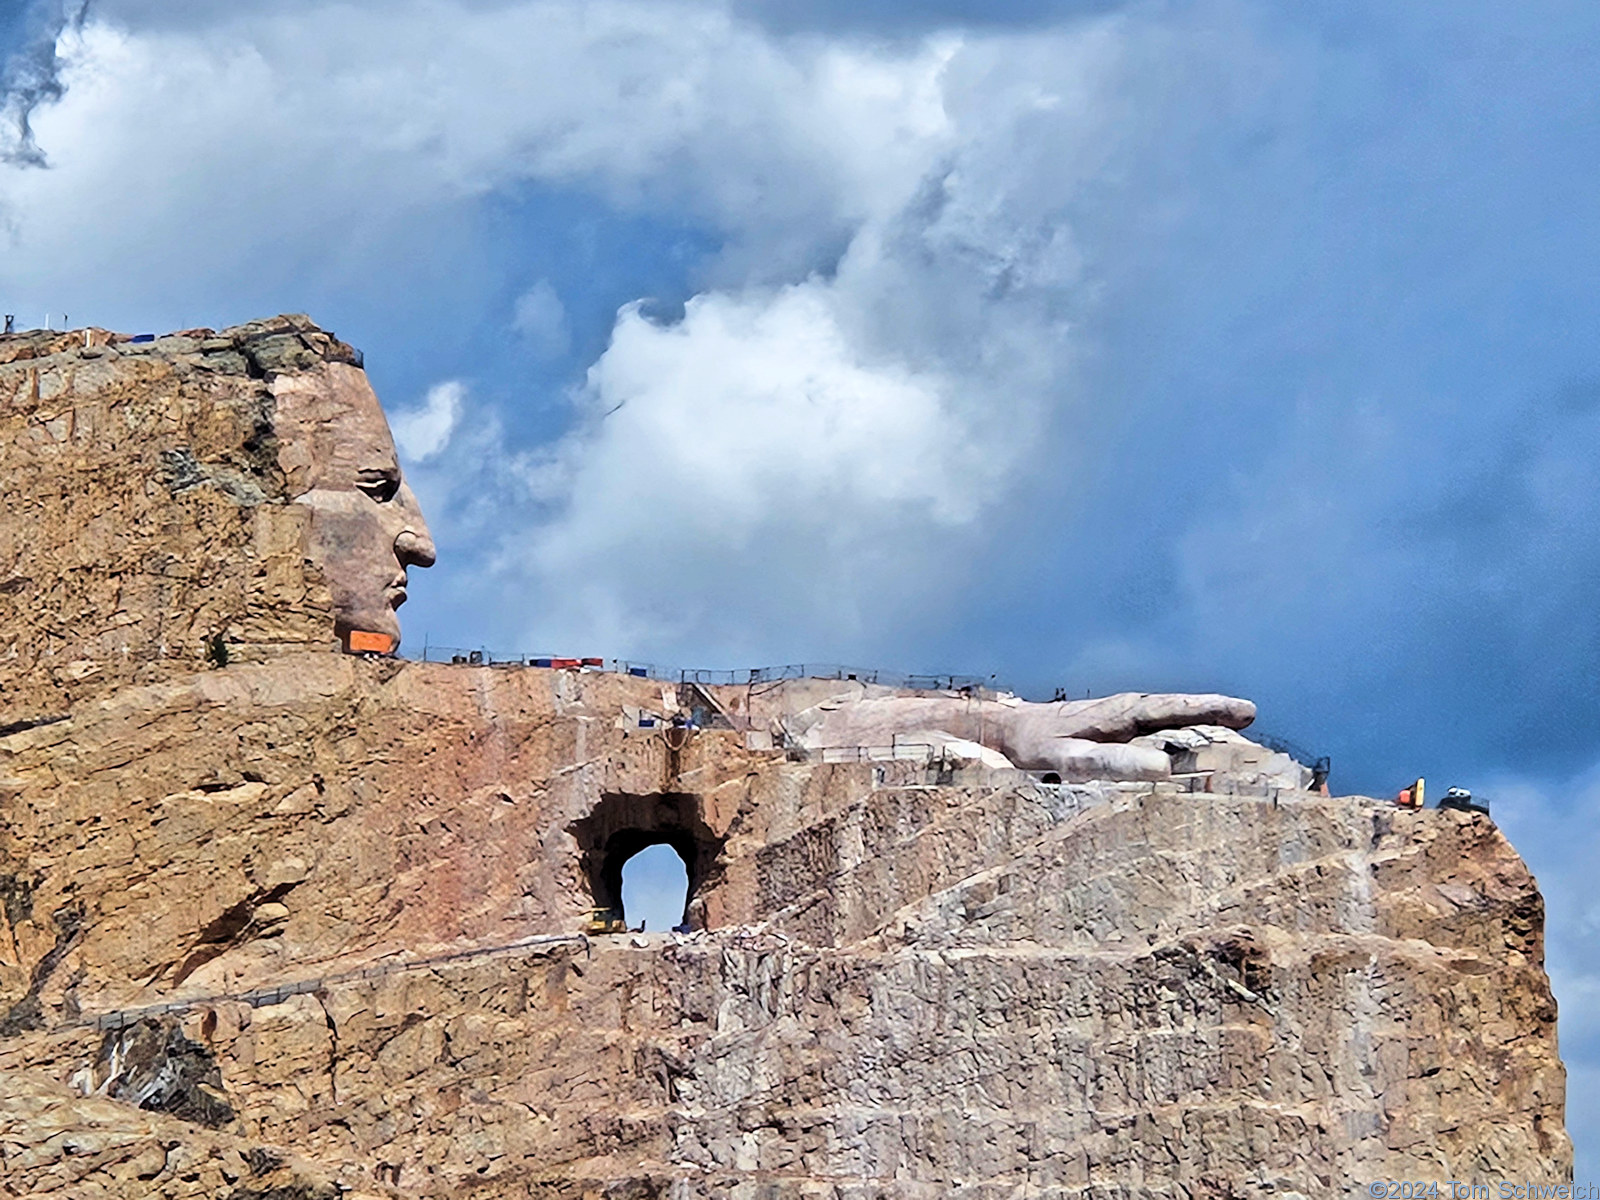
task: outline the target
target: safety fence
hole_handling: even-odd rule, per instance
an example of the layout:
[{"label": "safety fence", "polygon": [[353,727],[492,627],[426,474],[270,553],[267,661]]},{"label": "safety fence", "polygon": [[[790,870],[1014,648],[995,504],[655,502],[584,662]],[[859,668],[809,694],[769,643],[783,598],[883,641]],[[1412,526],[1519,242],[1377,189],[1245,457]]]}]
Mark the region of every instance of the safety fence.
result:
[{"label": "safety fence", "polygon": [[1312,770],[1315,781],[1313,790],[1327,780],[1331,769],[1331,757],[1327,755],[1316,755],[1285,739],[1256,729],[1251,729],[1246,735],[1252,740],[1274,752],[1285,754]]},{"label": "safety fence", "polygon": [[953,674],[913,674],[830,663],[799,663],[743,669],[680,668],[617,658],[544,654],[503,654],[483,647],[469,648],[424,645],[421,661],[462,665],[605,671],[666,682],[722,686],[762,685],[809,679],[847,681],[924,690],[975,690],[990,685],[982,676]]},{"label": "safety fence", "polygon": [[536,936],[491,946],[383,964],[317,977],[302,979],[247,991],[213,994],[97,1014],[83,1014],[78,1020],[65,1022],[64,1027],[91,1027],[102,1031],[119,1029],[146,1019],[185,1012],[221,1002],[241,1002],[257,1008],[279,1004],[296,995],[313,994],[334,986],[379,978],[399,973],[492,958],[546,946],[577,943],[588,949],[590,940],[582,934]]},{"label": "safety fence", "polygon": [[819,756],[821,761],[830,764],[899,761],[930,763],[944,758],[944,747],[931,743],[898,741],[890,745],[825,747],[809,753]]},{"label": "safety fence", "polygon": [[[795,749],[791,751],[798,757],[830,765],[875,764],[879,765],[898,764],[898,769],[891,771],[891,780],[878,771],[874,786],[925,786],[929,783],[952,783],[959,779],[965,783],[982,786],[1032,786],[1059,793],[1070,798],[1074,790],[1093,789],[1098,783],[1064,783],[1058,771],[992,765],[957,750],[948,743],[939,743],[898,739],[889,744],[827,747],[814,750]],[[919,772],[919,768],[936,773],[932,776]],[[1141,782],[1137,786],[1143,790],[1150,785]],[[908,766],[914,774],[904,774]]]}]

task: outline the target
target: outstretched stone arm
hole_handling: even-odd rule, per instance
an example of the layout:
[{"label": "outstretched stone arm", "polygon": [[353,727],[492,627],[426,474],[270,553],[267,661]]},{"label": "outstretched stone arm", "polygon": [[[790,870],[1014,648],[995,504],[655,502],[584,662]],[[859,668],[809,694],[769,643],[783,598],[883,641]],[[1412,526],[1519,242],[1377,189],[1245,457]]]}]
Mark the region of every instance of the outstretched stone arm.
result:
[{"label": "outstretched stone arm", "polygon": [[854,746],[887,746],[923,730],[939,730],[997,750],[1020,768],[1059,772],[1066,779],[1107,778],[1150,780],[1169,776],[1171,759],[1158,748],[1126,745],[1134,738],[1154,731],[1205,724],[1240,729],[1254,720],[1255,707],[1250,701],[1218,695],[1127,694],[1098,699],[1041,704],[1015,700],[969,700],[954,696],[890,696],[826,702],[791,719],[791,730],[808,749]]},{"label": "outstretched stone arm", "polygon": [[1125,742],[1148,733],[1197,725],[1214,725],[1237,730],[1247,727],[1255,719],[1256,707],[1251,701],[1215,694],[1157,694],[1123,693],[1103,698],[1017,706],[1016,724],[1045,726],[1057,736],[1070,736],[1098,742]]}]

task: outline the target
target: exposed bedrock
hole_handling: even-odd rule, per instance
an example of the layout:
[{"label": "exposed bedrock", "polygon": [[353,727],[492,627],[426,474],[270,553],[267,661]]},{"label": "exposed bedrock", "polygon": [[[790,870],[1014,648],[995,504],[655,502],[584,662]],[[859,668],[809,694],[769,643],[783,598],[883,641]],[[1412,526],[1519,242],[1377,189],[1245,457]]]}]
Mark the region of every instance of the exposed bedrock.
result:
[{"label": "exposed bedrock", "polygon": [[[92,331],[0,337],[0,1193],[23,1196],[308,1200],[391,1197],[1084,1198],[1353,1196],[1371,1179],[1561,1180],[1572,1168],[1537,885],[1487,815],[1325,797],[1301,765],[1244,737],[1254,706],[1225,696],[1126,696],[1053,704],[816,680],[691,690],[609,672],[415,663],[389,657],[408,574],[434,557],[354,350],[301,317],[138,342]],[[622,862],[658,842],[685,857],[689,935],[583,935],[616,924]]]},{"label": "exposed bedrock", "polygon": [[[670,765],[664,738],[615,719],[624,706],[659,703],[659,685],[612,675],[405,664],[305,653],[124,693],[60,723],[0,738],[7,871],[38,882],[4,933],[3,1005],[37,991],[42,1023],[0,1042],[7,1079],[106,1094],[106,1015],[188,1000],[162,1019],[215,1060],[219,1076],[202,1090],[236,1115],[206,1135],[306,1162],[360,1194],[555,1196],[596,1194],[992,1196],[1338,1194],[1365,1176],[1466,1178],[1570,1171],[1552,1000],[1542,968],[1542,904],[1527,870],[1486,817],[1287,792],[1274,799],[1181,792],[1170,782],[1042,786],[1014,773],[975,769],[942,786],[922,763],[827,765],[747,750],[736,732],[695,733]],[[694,867],[696,934],[520,946],[520,939],[579,930],[602,888],[594,851],[630,831],[642,842],[688,835],[713,861]],[[83,1164],[24,1128],[5,1132],[13,1170],[47,1195]],[[36,987],[34,968],[59,942],[50,914],[82,904],[83,930]],[[107,1195],[204,1195],[174,1176],[146,1193],[103,1180]],[[242,995],[298,980],[308,988],[253,1007]],[[211,938],[216,952],[182,978],[178,968]],[[417,957],[467,951],[453,960],[404,970]]]}]

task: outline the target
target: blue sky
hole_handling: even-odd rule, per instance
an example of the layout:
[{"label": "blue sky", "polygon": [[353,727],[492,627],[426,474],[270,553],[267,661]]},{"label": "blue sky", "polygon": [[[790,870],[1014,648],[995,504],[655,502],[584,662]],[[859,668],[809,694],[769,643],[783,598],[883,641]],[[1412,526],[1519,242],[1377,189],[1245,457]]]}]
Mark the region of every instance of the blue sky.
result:
[{"label": "blue sky", "polygon": [[624,656],[707,667],[830,659],[986,674],[1020,690],[1221,689],[1257,699],[1263,728],[1333,757],[1336,787],[1385,795],[1416,774],[1482,791],[1545,887],[1580,1176],[1600,1176],[1600,906],[1586,885],[1600,816],[1600,272],[1593,197],[1600,193],[1600,11],[1591,3],[1194,3],[720,0],[464,0],[19,3],[0,4],[9,95],[0,169],[0,303],[20,315],[147,331],[304,310],[364,349],[442,550],[403,614],[409,646],[432,643]]}]

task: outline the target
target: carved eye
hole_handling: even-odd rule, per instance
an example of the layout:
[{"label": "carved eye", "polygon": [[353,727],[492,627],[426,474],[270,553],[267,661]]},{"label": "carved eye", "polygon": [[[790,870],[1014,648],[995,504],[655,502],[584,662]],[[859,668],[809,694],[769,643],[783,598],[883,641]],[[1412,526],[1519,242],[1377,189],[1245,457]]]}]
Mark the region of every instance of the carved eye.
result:
[{"label": "carved eye", "polygon": [[358,487],[378,503],[389,503],[397,495],[400,485],[399,474],[377,471],[363,471],[357,482]]}]

